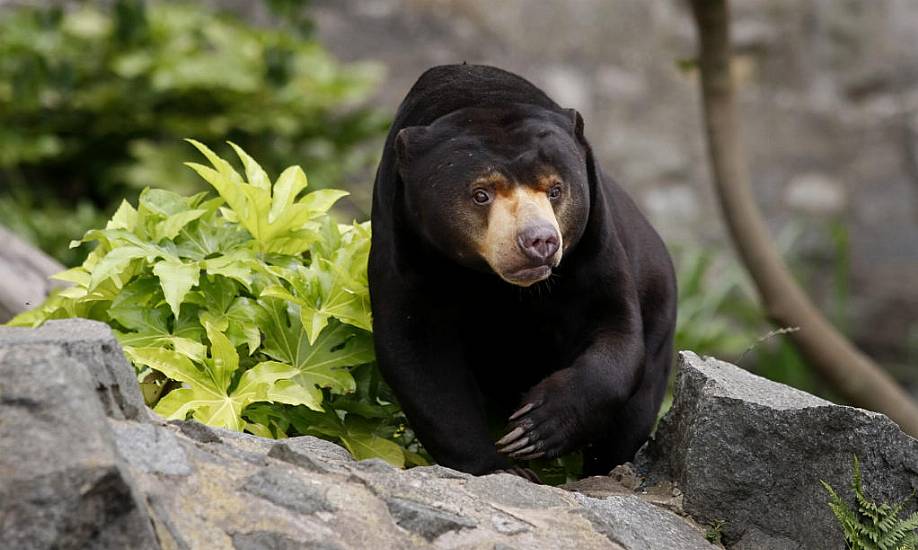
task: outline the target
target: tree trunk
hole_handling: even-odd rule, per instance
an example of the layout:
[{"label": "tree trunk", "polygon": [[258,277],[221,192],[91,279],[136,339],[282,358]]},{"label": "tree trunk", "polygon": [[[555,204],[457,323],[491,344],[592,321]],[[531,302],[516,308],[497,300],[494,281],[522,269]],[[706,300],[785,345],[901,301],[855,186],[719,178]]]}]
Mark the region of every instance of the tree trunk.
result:
[{"label": "tree trunk", "polygon": [[704,115],[712,174],[720,205],[733,241],[758,290],[768,316],[778,327],[800,327],[790,337],[802,355],[838,392],[855,405],[885,413],[911,435],[918,436],[918,406],[888,374],[851,344],[827,321],[794,280],[773,244],[766,225],[754,201],[739,128],[733,82],[730,70],[729,11],[727,0],[690,0],[697,30]]}]

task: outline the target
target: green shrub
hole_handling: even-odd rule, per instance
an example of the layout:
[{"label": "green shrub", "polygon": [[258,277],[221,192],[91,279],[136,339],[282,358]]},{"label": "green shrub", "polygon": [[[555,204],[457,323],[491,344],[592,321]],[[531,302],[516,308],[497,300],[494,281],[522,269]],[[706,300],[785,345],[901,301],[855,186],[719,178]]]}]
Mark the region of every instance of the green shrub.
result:
[{"label": "green shrub", "polygon": [[[358,145],[383,134],[387,119],[361,105],[377,80],[377,69],[368,65],[341,66],[314,40],[283,25],[257,27],[198,3],[156,2],[146,6],[142,0],[118,0],[100,8],[84,3],[66,8],[4,7],[0,23],[0,209],[25,219],[45,210],[55,216],[76,202],[109,215],[124,197],[133,201],[142,187],[153,186],[188,194],[204,189],[192,174],[179,168],[185,154],[179,145],[182,137],[192,135],[215,148],[228,139],[239,144],[275,173],[295,158],[320,186],[338,186],[350,174],[369,166],[376,158],[377,148],[362,148]],[[65,243],[81,233],[63,235],[73,228],[56,224],[19,224],[18,230],[72,266],[83,257],[66,251]]]},{"label": "green shrub", "polygon": [[234,145],[244,167],[245,178],[204,145],[193,141],[212,166],[187,163],[220,194],[216,199],[203,192],[188,198],[167,190],[148,189],[142,192],[136,209],[125,200],[104,229],[89,230],[82,241],[97,244],[82,265],[55,276],[74,285],[50,297],[45,304],[14,319],[11,324],[33,326],[54,318],[83,317],[109,323],[138,371],[145,397],[156,412],[170,419],[194,418],[206,424],[271,437],[311,434],[340,442],[357,458],[380,457],[397,466],[425,463],[397,405],[375,369],[366,268],[370,242],[370,224],[339,225],[327,214],[330,207],[347,192],[326,189],[302,195],[308,181],[298,165],[284,170],[274,183],[251,157]]},{"label": "green shrub", "polygon": [[854,494],[856,507],[852,509],[838,493],[826,481],[820,481],[830,497],[828,505],[836,517],[841,528],[848,547],[852,550],[914,550],[918,544],[918,511],[905,518],[899,516],[909,499],[905,499],[894,505],[876,503],[864,494],[859,459],[855,456],[853,460],[853,478],[851,487]]}]

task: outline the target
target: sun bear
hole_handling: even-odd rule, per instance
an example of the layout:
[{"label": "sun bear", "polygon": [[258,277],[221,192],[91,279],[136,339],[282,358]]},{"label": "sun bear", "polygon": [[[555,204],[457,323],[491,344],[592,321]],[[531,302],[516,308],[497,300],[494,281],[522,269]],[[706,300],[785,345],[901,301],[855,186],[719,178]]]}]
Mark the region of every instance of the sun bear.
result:
[{"label": "sun bear", "polygon": [[[400,105],[387,138],[375,181],[372,209],[372,239],[368,272],[378,366],[398,399],[416,435],[437,463],[475,475],[521,467],[514,461],[554,457],[583,448],[585,475],[607,474],[615,465],[630,460],[650,434],[665,390],[671,363],[676,310],[676,286],[672,263],[663,242],[621,187],[600,171],[576,110],[562,108],[525,79],[494,67],[462,64],[432,67],[419,78]],[[504,437],[493,437],[488,418],[503,419]]]}]

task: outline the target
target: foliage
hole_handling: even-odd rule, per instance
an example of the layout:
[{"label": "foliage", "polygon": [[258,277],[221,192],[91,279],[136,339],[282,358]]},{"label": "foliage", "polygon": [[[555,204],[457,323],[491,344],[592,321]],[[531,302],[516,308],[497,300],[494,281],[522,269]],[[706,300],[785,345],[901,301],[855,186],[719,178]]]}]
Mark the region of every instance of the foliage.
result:
[{"label": "foliage", "polygon": [[[176,169],[184,156],[179,139],[190,134],[215,147],[229,138],[260,159],[269,171],[279,171],[292,157],[301,162],[315,181],[338,186],[346,176],[373,163],[376,150],[358,147],[368,139],[380,136],[387,122],[377,113],[361,106],[376,79],[376,69],[367,65],[340,66],[317,42],[282,21],[270,27],[257,27],[198,3],[156,2],[148,6],[141,0],[117,0],[100,6],[81,3],[66,9],[59,7],[7,7],[0,19],[0,190],[0,208],[23,218],[56,216],[64,205],[83,200],[84,217],[98,210],[110,214],[123,197],[133,201],[141,188],[158,185],[186,195],[204,188],[191,173]],[[18,228],[53,254],[80,232],[64,237],[73,227],[51,223]],[[269,5],[285,12],[295,13],[289,1],[275,0]],[[64,253],[61,259],[73,266],[82,257]]]},{"label": "foliage", "polygon": [[206,424],[271,437],[311,434],[340,442],[358,458],[381,457],[394,465],[425,463],[399,409],[375,370],[366,269],[370,240],[369,224],[337,225],[328,214],[329,208],[347,193],[329,188],[302,194],[308,183],[301,167],[286,168],[273,184],[264,170],[240,148],[233,145],[244,167],[245,177],[201,143],[191,141],[210,162],[210,166],[187,163],[220,194],[216,199],[203,192],[187,198],[171,191],[151,189],[143,190],[136,209],[125,200],[104,229],[89,230],[81,241],[98,243],[82,265],[55,276],[74,285],[50,297],[45,304],[14,319],[12,324],[34,326],[46,320],[65,317],[84,317],[110,323],[143,382],[144,394],[158,413],[170,419],[194,418]]},{"label": "foliage", "polygon": [[855,499],[856,508],[852,508],[827,482],[820,481],[830,497],[828,504],[842,529],[848,548],[855,550],[914,550],[918,544],[918,511],[905,518],[899,516],[909,499],[905,499],[894,505],[876,503],[864,494],[859,459],[855,456],[853,460],[853,478],[851,486]]},{"label": "foliage", "polygon": [[[746,367],[760,375],[814,393],[826,395],[826,389],[822,387],[785,335],[796,329],[787,326],[775,331],[764,315],[754,289],[741,265],[725,254],[698,247],[672,246],[679,285],[679,297],[675,344],[676,350],[692,350],[702,355],[714,356]],[[778,245],[785,255],[791,257],[791,264],[799,275],[805,275],[793,259],[793,244],[799,237],[801,228],[792,226],[778,237]],[[843,288],[836,284],[832,299],[841,301],[846,299],[847,286]],[[829,306],[838,310],[837,303]],[[837,250],[839,256],[845,251]]]},{"label": "foliage", "polygon": [[705,532],[705,539],[712,544],[722,545],[723,530],[727,522],[722,519],[714,519],[708,526]]}]

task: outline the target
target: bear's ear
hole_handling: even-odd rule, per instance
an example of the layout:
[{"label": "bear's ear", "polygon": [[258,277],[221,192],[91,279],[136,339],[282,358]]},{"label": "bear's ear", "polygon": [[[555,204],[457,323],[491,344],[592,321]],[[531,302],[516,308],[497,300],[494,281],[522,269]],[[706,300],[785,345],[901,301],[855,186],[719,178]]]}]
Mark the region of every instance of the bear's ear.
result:
[{"label": "bear's ear", "polygon": [[584,122],[582,117],[576,109],[566,109],[566,112],[571,122],[571,126],[575,137],[582,142],[584,139],[583,131],[584,127]]},{"label": "bear's ear", "polygon": [[428,130],[426,126],[413,126],[403,128],[396,134],[395,145],[397,162],[399,167],[403,168],[421,152],[422,148],[422,138],[427,134]]}]

